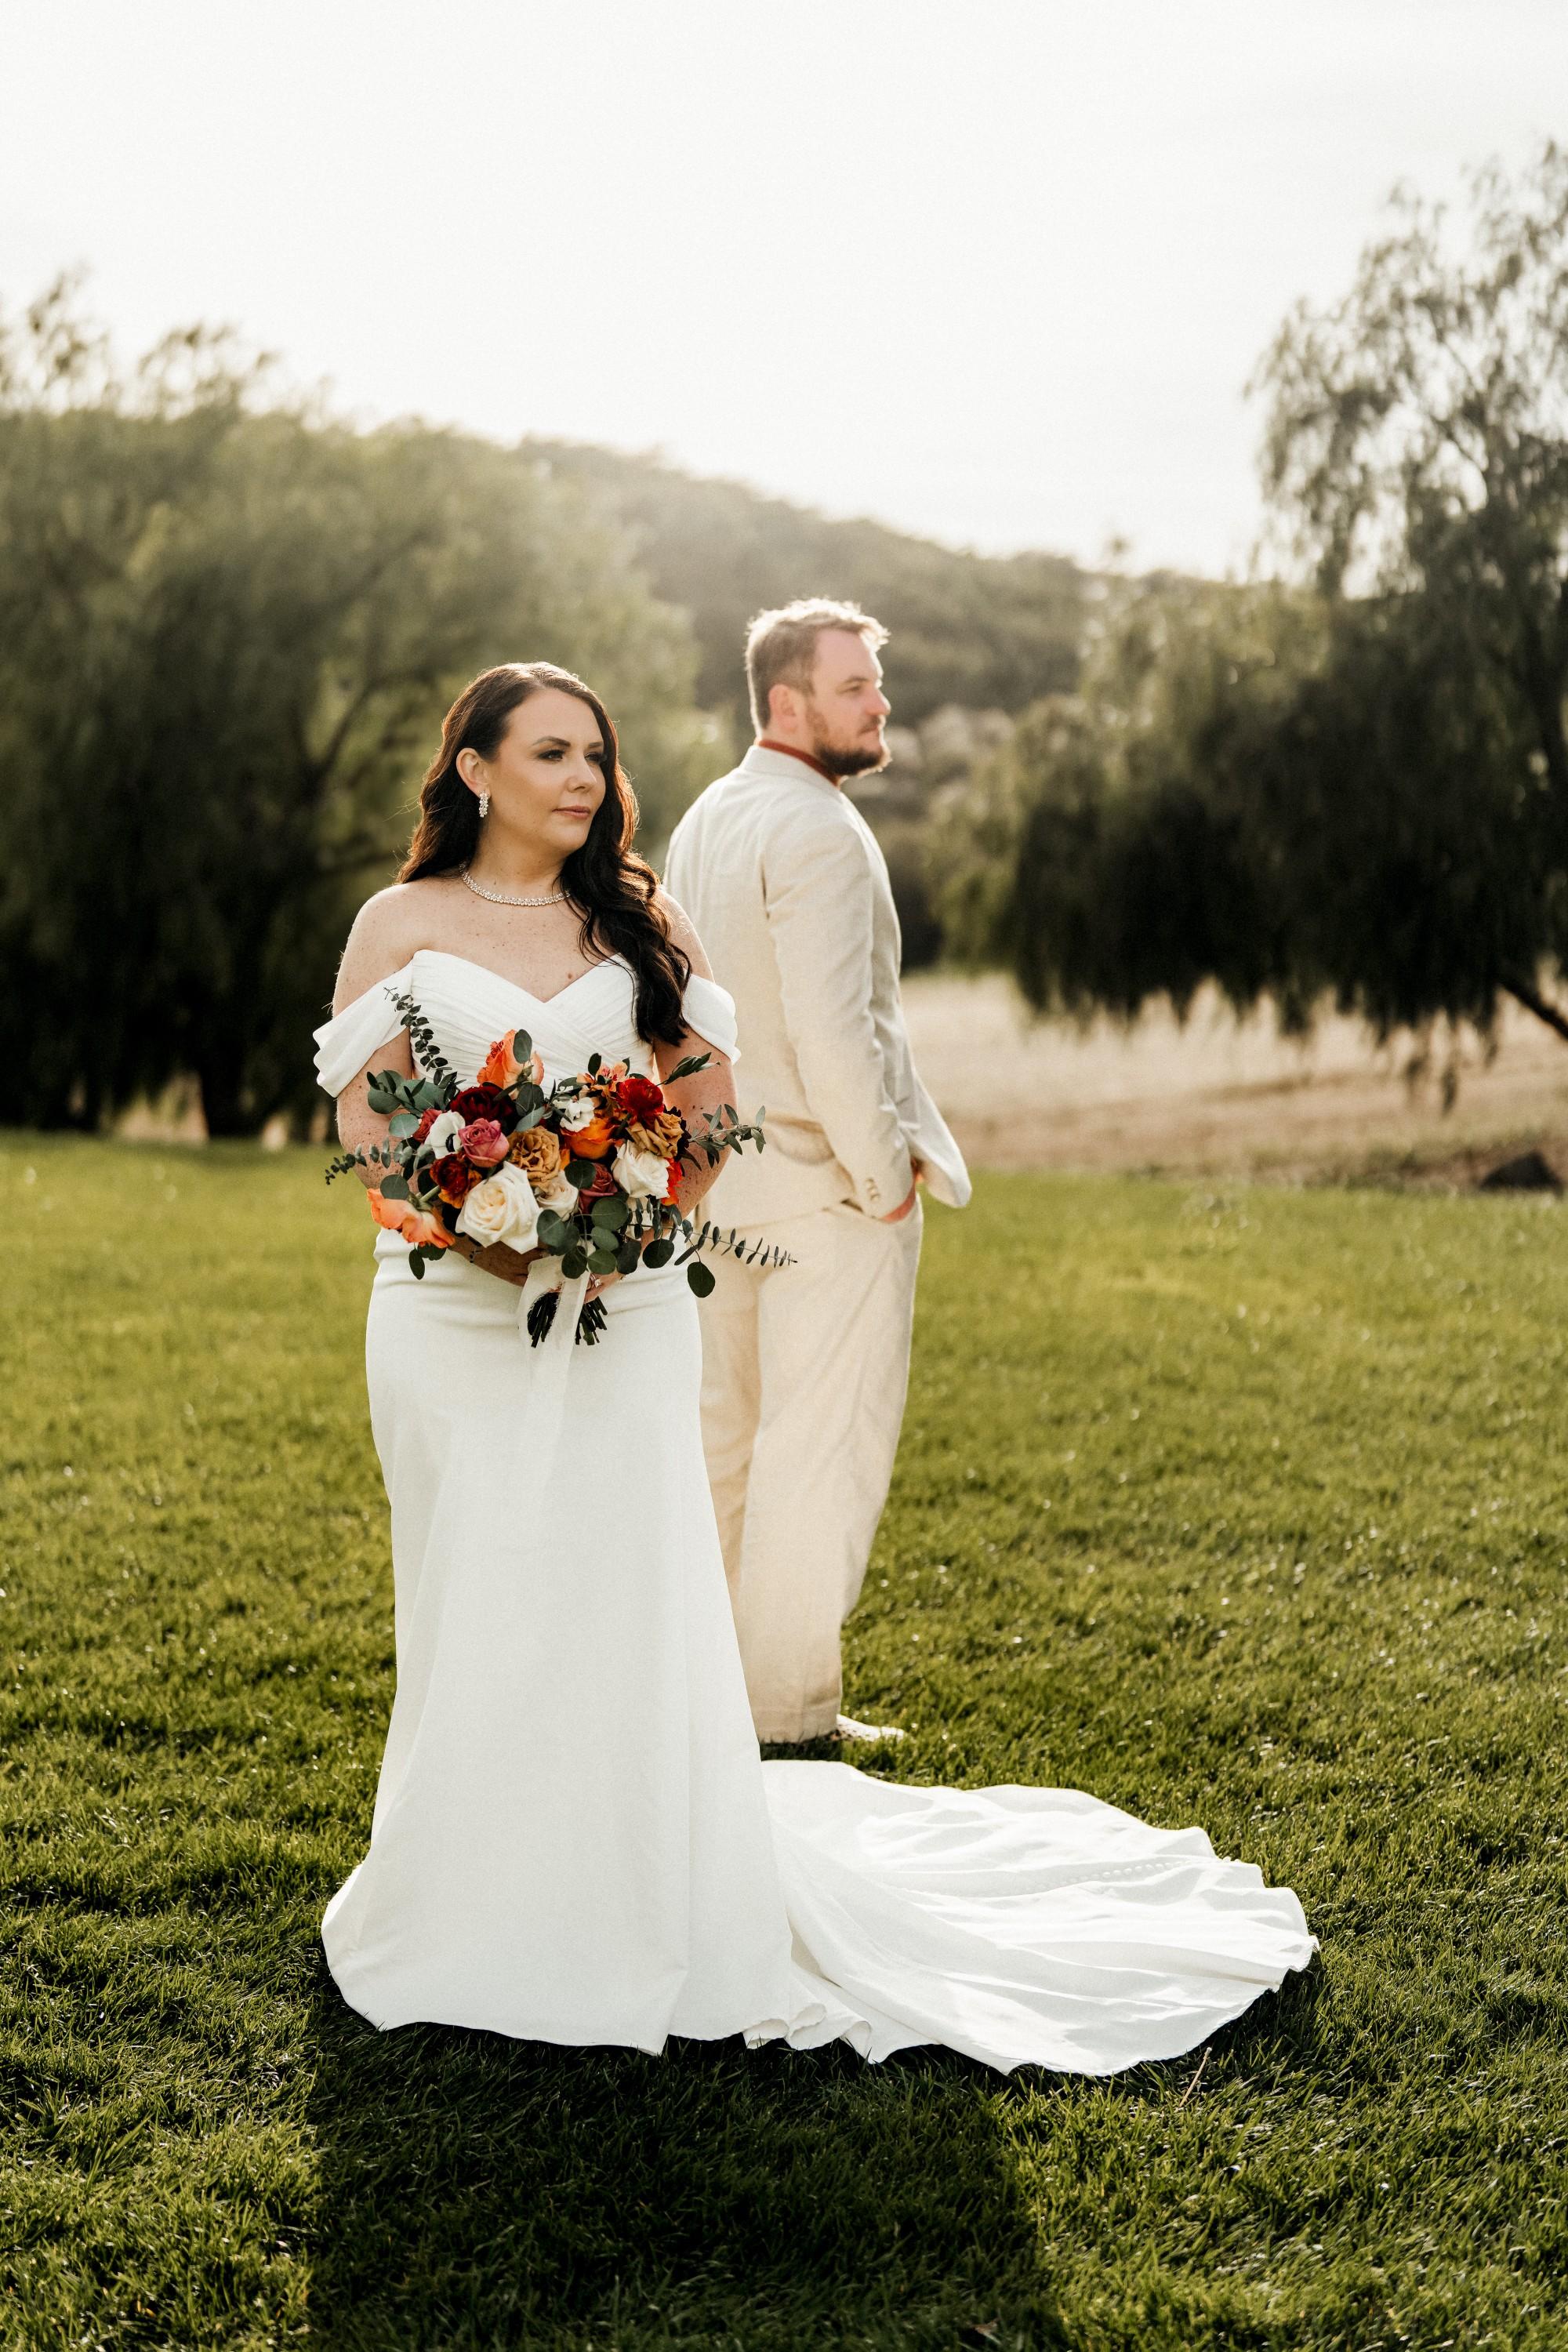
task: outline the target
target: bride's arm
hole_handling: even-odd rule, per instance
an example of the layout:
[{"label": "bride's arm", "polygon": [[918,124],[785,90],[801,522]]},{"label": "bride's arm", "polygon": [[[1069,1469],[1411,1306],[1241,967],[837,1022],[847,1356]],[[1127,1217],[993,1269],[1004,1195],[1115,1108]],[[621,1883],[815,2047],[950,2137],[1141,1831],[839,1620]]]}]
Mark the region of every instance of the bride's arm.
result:
[{"label": "bride's arm", "polygon": [[[410,938],[407,902],[396,886],[368,901],[356,918],[346,944],[333,998],[333,1014],[340,1013],[377,983],[401,970],[418,941]],[[337,1134],[346,1152],[384,1144],[391,1126],[389,1118],[370,1108],[366,1083],[371,1069],[413,1075],[414,1065],[409,1036],[405,1029],[378,1050],[336,1097]],[[521,1255],[503,1243],[483,1249],[465,1235],[456,1235],[451,1246],[472,1265],[513,1286],[521,1287],[538,1251]],[[368,1191],[377,1186],[381,1171],[376,1167],[361,1167],[355,1171]]]},{"label": "bride's arm", "polygon": [[[704,1130],[710,1114],[736,1104],[730,1058],[697,1033],[688,1032],[678,1045],[658,1045],[656,1055],[661,1081],[685,1057],[707,1055],[708,1066],[695,1076],[666,1087],[667,1097],[695,1135]],[[661,891],[658,902],[669,923],[672,940],[688,957],[693,975],[711,981],[712,971],[694,928],[679,905]],[[689,1216],[722,1171],[722,1163],[711,1164],[700,1155],[682,1161],[677,1193],[677,1206]]]},{"label": "bride's arm", "polygon": [[[332,1003],[334,1018],[401,968],[411,952],[407,903],[402,889],[395,886],[367,900],[356,915],[341,961]],[[367,1150],[386,1141],[390,1118],[369,1108],[366,1083],[370,1070],[387,1069],[412,1076],[414,1066],[408,1033],[400,1030],[391,1041],[376,1049],[365,1066],[348,1083],[336,1098],[336,1131],[346,1151]],[[379,1171],[363,1166],[355,1171],[368,1190],[377,1186]]]}]

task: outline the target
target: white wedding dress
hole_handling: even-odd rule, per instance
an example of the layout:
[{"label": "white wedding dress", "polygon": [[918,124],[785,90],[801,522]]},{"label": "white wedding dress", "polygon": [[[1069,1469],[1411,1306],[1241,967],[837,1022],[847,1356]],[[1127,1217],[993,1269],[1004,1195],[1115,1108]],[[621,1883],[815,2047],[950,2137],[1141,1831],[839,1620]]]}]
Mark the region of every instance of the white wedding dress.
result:
[{"label": "white wedding dress", "polygon": [[[1307,1961],[1315,1945],[1293,1893],[1267,1887],[1254,1865],[1216,1858],[1204,1832],[1157,1830],[1083,1793],[1014,1786],[968,1790],[885,1783],[837,1762],[760,1761],[732,1624],[699,1433],[700,1312],[679,1269],[642,1270],[605,1293],[608,1327],[598,1346],[572,1345],[572,1291],[537,1351],[520,1327],[520,1292],[450,1256],[414,1280],[401,1239],[381,1234],[366,1341],[373,1427],[391,1503],[398,1678],[368,1853],[328,1907],[322,1933],[333,1975],[347,2001],[380,2028],[425,2020],[568,2045],[623,2044],[658,2053],[669,2034],[812,2045],[842,2037],[872,2060],[910,2044],[939,2042],[1003,2069],[1028,2063],[1094,2075],[1187,2052]],[[653,1069],[633,1024],[633,978],[618,960],[598,964],[546,1003],[467,959],[426,950],[318,1031],[321,1083],[335,1095],[401,1027],[390,996],[411,990],[452,1067],[469,1078],[496,1036],[526,1027],[554,1078],[581,1068],[594,1051]],[[694,978],[686,1001],[691,1027],[726,1053],[735,1047],[731,999]]]}]

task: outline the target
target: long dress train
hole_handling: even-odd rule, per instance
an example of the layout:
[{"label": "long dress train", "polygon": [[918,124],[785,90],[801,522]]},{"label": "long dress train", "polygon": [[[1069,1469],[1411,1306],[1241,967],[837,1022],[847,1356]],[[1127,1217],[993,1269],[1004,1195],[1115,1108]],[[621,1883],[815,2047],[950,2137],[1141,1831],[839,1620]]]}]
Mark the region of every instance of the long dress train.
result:
[{"label": "long dress train", "polygon": [[[521,1294],[450,1255],[414,1280],[400,1239],[379,1236],[366,1362],[374,1432],[391,1503],[398,1678],[368,1853],[327,1908],[322,1935],[343,1997],[379,2028],[427,2020],[555,2042],[661,2048],[668,2035],[851,2042],[869,2060],[917,2042],[940,2042],[1004,2069],[1027,2063],[1094,2074],[1186,2052],[1308,1960],[1314,1946],[1294,1894],[1267,1887],[1254,1865],[1217,1858],[1202,1831],[1163,1832],[1079,1792],[1016,1787],[966,1790],[886,1784],[841,1764],[758,1759],[700,1448],[699,1311],[679,1269],[642,1270],[605,1293],[608,1328],[598,1347],[573,1346],[569,1311],[536,1350],[519,1324]],[[553,1080],[598,1053],[652,1070],[633,1023],[633,978],[618,959],[596,965],[546,1003],[469,960],[424,950],[318,1032],[321,1082],[335,1094],[402,1025],[390,998],[411,989],[451,1066],[468,1076],[499,1034],[527,1027]],[[735,1046],[731,1000],[694,978],[686,1003],[691,1028],[727,1053]]]}]

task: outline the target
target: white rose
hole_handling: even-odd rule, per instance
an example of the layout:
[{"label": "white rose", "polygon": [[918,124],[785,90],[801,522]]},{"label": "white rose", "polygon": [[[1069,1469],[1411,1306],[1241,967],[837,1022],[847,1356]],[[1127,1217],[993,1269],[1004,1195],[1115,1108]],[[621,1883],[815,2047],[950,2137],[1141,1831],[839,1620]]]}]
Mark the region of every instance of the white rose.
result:
[{"label": "white rose", "polygon": [[663,1199],[667,1195],[669,1163],[658,1155],[636,1150],[630,1143],[624,1142],[614,1156],[613,1171],[617,1182],[627,1195],[634,1198]]},{"label": "white rose", "polygon": [[441,1113],[433,1123],[422,1147],[434,1157],[446,1157],[456,1149],[457,1139],[462,1130],[464,1121],[457,1112],[449,1110]]},{"label": "white rose", "polygon": [[470,1189],[465,1198],[457,1221],[457,1231],[487,1248],[501,1242],[521,1254],[534,1246],[539,1212],[531,1187],[521,1170],[508,1161]]},{"label": "white rose", "polygon": [[552,1211],[563,1215],[574,1213],[579,1205],[578,1190],[568,1181],[563,1164],[535,1196],[540,1209]]}]

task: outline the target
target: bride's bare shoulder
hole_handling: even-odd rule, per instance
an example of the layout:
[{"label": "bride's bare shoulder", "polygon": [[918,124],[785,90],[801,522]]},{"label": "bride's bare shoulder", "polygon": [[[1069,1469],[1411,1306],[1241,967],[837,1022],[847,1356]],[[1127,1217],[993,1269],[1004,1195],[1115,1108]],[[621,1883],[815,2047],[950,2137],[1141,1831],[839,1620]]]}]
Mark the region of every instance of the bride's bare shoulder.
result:
[{"label": "bride's bare shoulder", "polygon": [[336,1012],[403,967],[419,948],[429,945],[441,907],[454,885],[442,877],[429,877],[408,883],[395,884],[374,894],[358,910],[345,944],[333,998]]}]

